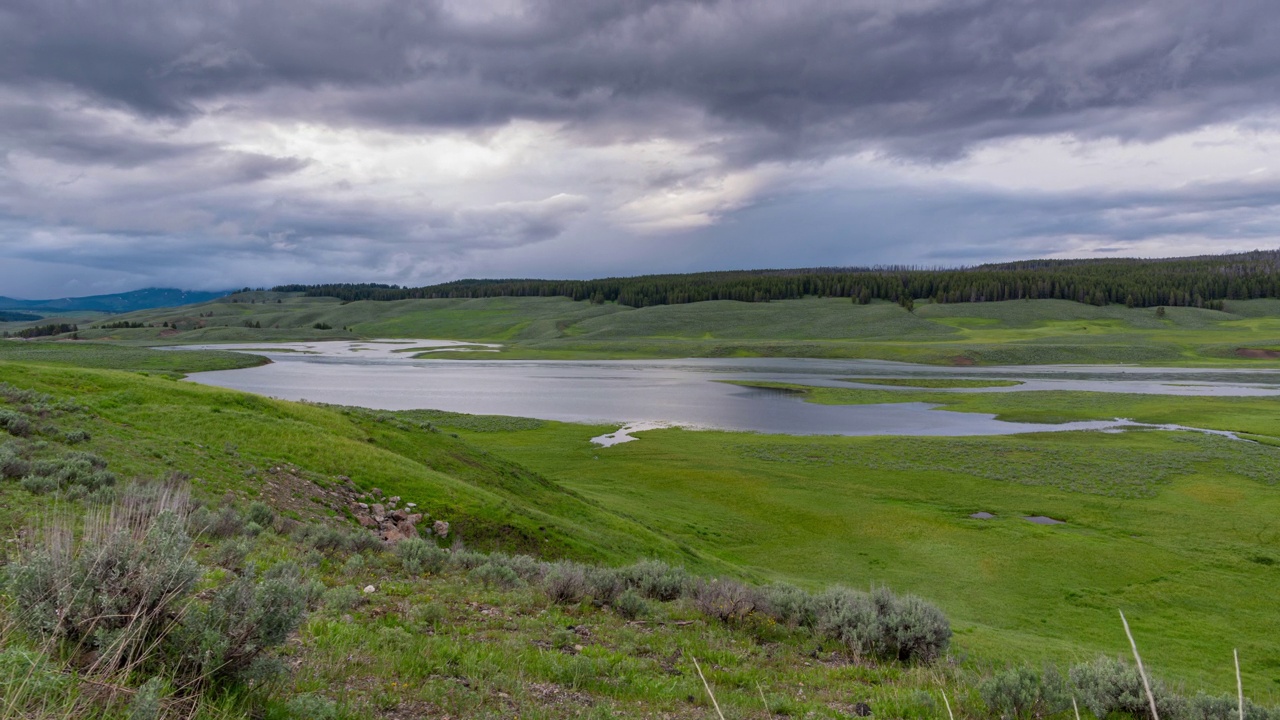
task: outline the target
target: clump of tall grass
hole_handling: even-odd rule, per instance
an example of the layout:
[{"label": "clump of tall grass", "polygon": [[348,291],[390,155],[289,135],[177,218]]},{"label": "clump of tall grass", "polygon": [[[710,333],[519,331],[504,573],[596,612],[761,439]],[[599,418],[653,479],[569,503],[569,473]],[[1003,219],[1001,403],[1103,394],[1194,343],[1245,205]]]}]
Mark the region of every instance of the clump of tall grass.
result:
[{"label": "clump of tall grass", "polygon": [[189,556],[191,542],[184,529],[186,498],[184,491],[166,491],[147,497],[140,493],[126,494],[118,504],[88,511],[77,535],[73,518],[56,517],[39,531],[37,540],[7,567],[9,591],[19,609],[17,620],[31,634],[57,642],[72,651],[93,657],[91,671],[110,675],[141,662],[172,627],[199,577],[199,566]]}]

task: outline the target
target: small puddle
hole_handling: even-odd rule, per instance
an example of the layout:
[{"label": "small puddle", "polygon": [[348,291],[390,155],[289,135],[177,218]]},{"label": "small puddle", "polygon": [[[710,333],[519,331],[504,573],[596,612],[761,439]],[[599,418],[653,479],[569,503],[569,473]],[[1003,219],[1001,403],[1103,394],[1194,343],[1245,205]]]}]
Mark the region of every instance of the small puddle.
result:
[{"label": "small puddle", "polygon": [[996,518],[996,515],[984,511],[980,511],[972,514],[967,517],[974,519],[987,520]]},{"label": "small puddle", "polygon": [[1051,525],[1066,524],[1065,521],[1058,520],[1047,516],[1026,516],[1022,519],[1035,524],[1044,525]]}]

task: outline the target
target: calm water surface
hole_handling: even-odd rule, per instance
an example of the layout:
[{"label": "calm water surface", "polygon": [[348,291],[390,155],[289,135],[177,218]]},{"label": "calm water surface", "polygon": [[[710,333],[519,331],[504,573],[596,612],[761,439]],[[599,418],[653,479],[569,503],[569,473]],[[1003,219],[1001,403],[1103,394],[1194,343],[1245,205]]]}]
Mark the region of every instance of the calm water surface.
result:
[{"label": "calm water surface", "polygon": [[[273,364],[262,367],[194,374],[191,381],[293,400],[305,400],[391,410],[426,408],[478,414],[494,414],[576,422],[626,423],[649,422],[784,434],[897,435],[981,435],[1116,427],[1116,422],[1080,422],[1057,425],[1000,422],[988,415],[942,411],[921,403],[847,406],[809,404],[783,391],[737,387],[717,380],[751,380],[848,387],[847,377],[943,377],[1020,380],[1023,386],[950,392],[1014,392],[1053,389],[1184,395],[1280,395],[1280,371],[1146,368],[1123,366],[1064,366],[953,368],[878,361],[762,358],[607,361],[539,361],[483,360],[483,348],[473,343],[394,341],[199,346],[214,349],[240,349],[271,357]],[[477,349],[477,360],[414,360],[404,349],[447,348],[453,344]]]}]

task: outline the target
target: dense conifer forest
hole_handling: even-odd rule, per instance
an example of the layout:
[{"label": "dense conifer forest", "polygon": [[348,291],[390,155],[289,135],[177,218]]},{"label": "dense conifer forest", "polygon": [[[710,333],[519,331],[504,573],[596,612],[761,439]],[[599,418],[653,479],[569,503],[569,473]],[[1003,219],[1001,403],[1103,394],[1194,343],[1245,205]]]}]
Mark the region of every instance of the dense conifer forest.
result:
[{"label": "dense conifer forest", "polygon": [[1222,309],[1224,301],[1280,297],[1280,251],[1256,251],[1242,254],[1159,259],[1038,260],[947,269],[904,266],[736,271],[642,276],[591,280],[469,279],[416,288],[377,284],[284,285],[273,289],[352,301],[517,296],[558,296],[639,307],[717,300],[764,302],[813,296],[844,297],[865,304],[876,298],[910,305],[913,300],[930,299],[941,304],[1022,299],[1061,299],[1096,305],[1119,303],[1132,307],[1184,306]]}]

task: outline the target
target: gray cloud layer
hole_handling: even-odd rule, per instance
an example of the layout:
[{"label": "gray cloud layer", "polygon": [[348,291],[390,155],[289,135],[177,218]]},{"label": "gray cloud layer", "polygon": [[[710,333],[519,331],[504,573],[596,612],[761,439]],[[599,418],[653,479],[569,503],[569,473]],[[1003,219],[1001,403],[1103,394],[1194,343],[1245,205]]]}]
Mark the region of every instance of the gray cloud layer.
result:
[{"label": "gray cloud layer", "polygon": [[[371,201],[343,195],[340,177],[330,189],[288,184],[312,165],[309,157],[272,155],[183,134],[200,121],[310,123],[359,132],[488,134],[522,121],[554,123],[568,147],[605,147],[659,138],[683,143],[709,162],[696,169],[670,168],[637,181],[652,187],[682,186],[774,164],[811,163],[869,150],[910,163],[946,164],[980,143],[1006,138],[1057,134],[1144,142],[1222,122],[1272,124],[1280,95],[1280,8],[1265,0],[1215,4],[1189,0],[792,0],[501,0],[493,3],[395,0],[346,1],[10,0],[0,8],[0,212],[6,220],[0,246],[3,256],[104,271],[128,267],[147,282],[165,282],[163,273],[206,287],[251,266],[255,282],[377,276],[399,280],[484,269],[466,259],[549,242],[603,209],[590,172],[556,187],[511,189],[508,197],[465,203]],[[1183,233],[1274,239],[1275,188],[1267,185],[1224,191],[1222,186],[1155,198],[1156,207],[1215,202],[1193,222],[1154,217],[1119,228],[1098,219],[1127,198],[1063,196],[1058,235],[1120,232],[1127,239]],[[598,267],[574,266],[576,253],[565,251],[562,276],[616,270],[602,257]],[[666,244],[632,236],[602,220],[582,226],[615,233],[621,242]],[[668,254],[637,271],[678,265]],[[1009,198],[1036,213],[1045,200]],[[750,237],[738,247],[767,246],[770,238]],[[684,239],[720,237],[715,227]]]}]

